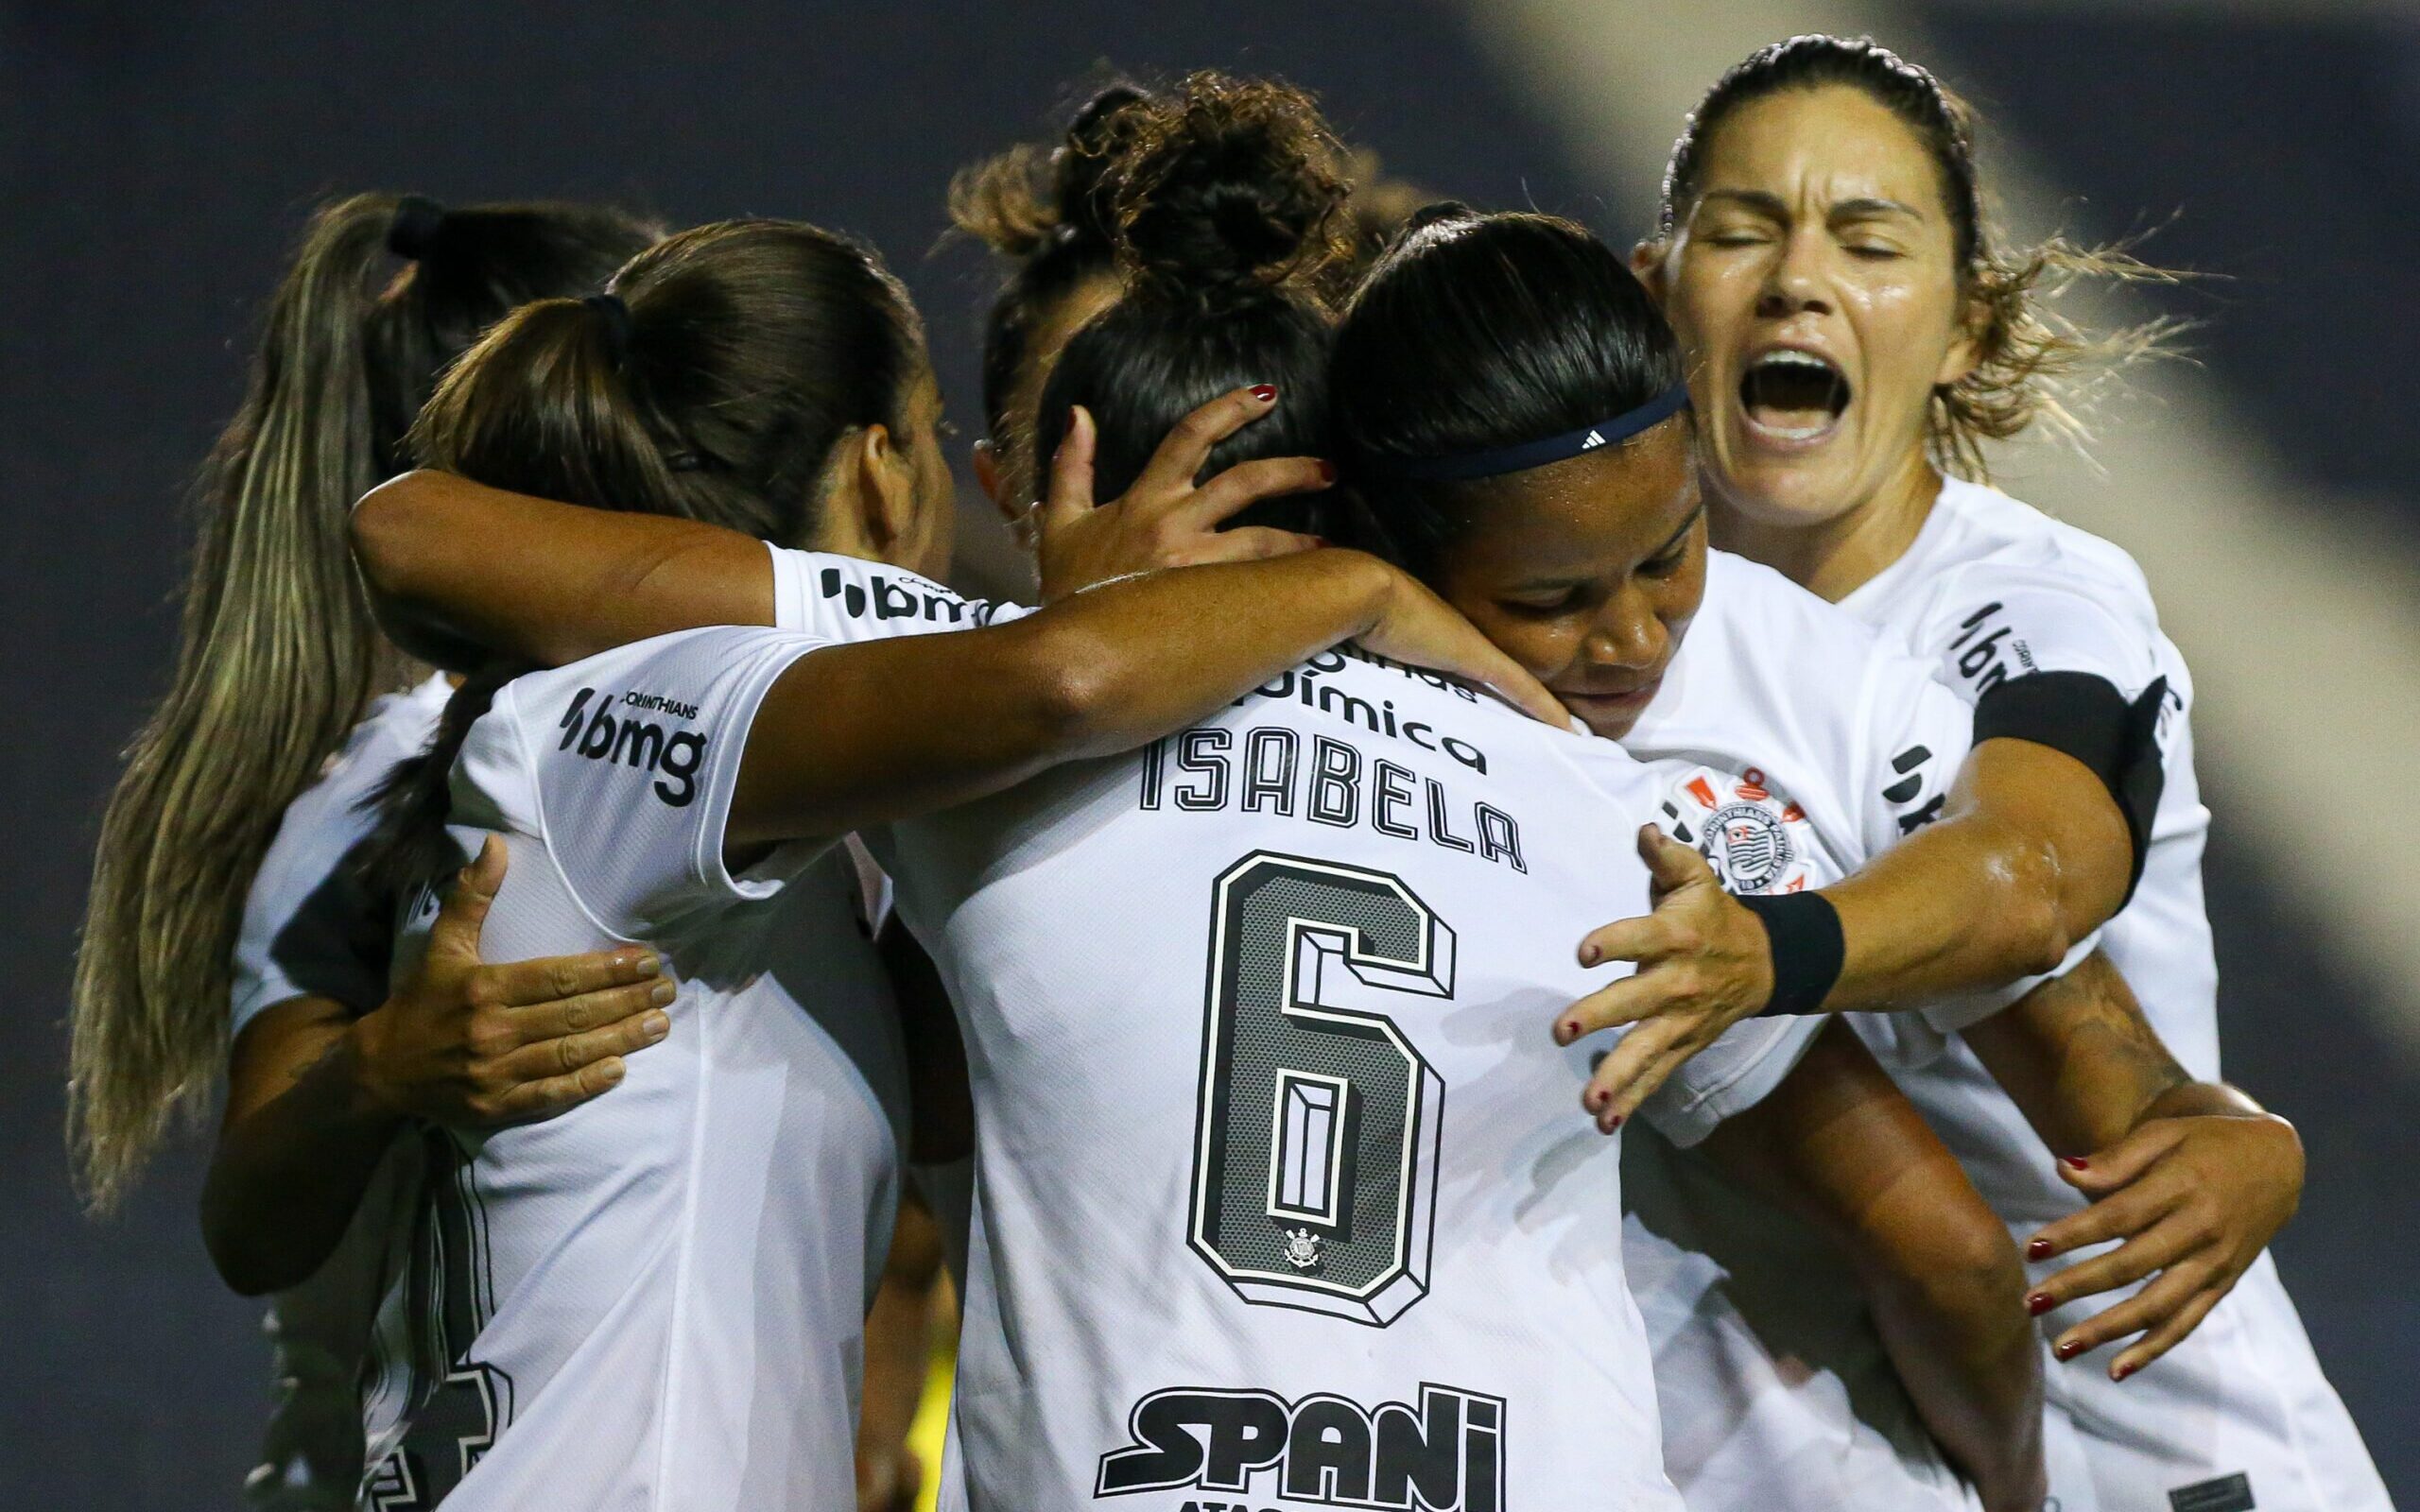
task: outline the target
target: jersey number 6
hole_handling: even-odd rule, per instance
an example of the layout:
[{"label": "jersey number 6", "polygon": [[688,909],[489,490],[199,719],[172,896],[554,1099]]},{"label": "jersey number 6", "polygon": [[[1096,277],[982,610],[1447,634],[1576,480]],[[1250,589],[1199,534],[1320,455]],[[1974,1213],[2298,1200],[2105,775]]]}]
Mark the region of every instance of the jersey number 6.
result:
[{"label": "jersey number 6", "polygon": [[1248,1302],[1314,1311],[1382,1327],[1426,1294],[1444,1085],[1390,1017],[1406,996],[1451,998],[1455,936],[1399,879],[1371,870],[1259,851],[1234,866],[1217,882],[1188,1243]]}]

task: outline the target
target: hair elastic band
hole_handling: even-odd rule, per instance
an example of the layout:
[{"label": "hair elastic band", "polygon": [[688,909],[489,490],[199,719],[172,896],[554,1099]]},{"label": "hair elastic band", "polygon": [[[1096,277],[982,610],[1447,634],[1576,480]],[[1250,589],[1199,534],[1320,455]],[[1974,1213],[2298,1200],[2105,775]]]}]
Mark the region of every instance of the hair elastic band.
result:
[{"label": "hair elastic band", "polygon": [[408,195],[399,199],[392,213],[386,239],[387,249],[398,258],[416,262],[424,258],[434,245],[447,213],[441,203],[425,196]]},{"label": "hair elastic band", "polygon": [[1416,458],[1381,458],[1365,461],[1362,471],[1371,477],[1423,482],[1464,481],[1524,471],[1558,462],[1632,438],[1688,406],[1689,395],[1685,382],[1675,384],[1639,406],[1616,417],[1560,435],[1487,451],[1450,456]]},{"label": "hair elastic band", "polygon": [[608,353],[611,361],[617,369],[622,367],[630,350],[632,336],[632,318],[628,306],[619,296],[609,291],[584,297],[582,303],[603,318]]}]

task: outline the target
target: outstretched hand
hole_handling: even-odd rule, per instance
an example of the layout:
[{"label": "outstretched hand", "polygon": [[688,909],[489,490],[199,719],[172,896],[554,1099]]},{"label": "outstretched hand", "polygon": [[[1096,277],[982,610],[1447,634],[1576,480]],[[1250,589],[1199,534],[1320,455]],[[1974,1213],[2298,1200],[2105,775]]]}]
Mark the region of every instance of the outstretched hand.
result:
[{"label": "outstretched hand", "polygon": [[506,846],[491,835],[440,909],[422,967],[387,1003],[356,1023],[364,1088],[380,1108],[450,1126],[492,1127],[548,1118],[601,1094],[623,1080],[625,1057],[663,1040],[671,1024],[663,1007],[675,994],[655,953],[642,946],[488,967],[479,957],[482,925],[507,870]]},{"label": "outstretched hand", "polygon": [[1078,405],[1051,463],[1047,494],[1034,508],[1042,598],[1046,604],[1107,581],[1167,567],[1263,558],[1320,545],[1318,538],[1261,525],[1220,530],[1222,523],[1262,500],[1326,489],[1336,478],[1330,463],[1311,457],[1269,458],[1238,464],[1196,486],[1196,480],[1215,445],[1274,410],[1278,390],[1263,385],[1236,389],[1194,410],[1172,429],[1126,494],[1105,504],[1094,503],[1095,422],[1087,410]]},{"label": "outstretched hand", "polygon": [[2109,1377],[2121,1381],[2180,1343],[2222,1298],[2298,1207],[2304,1174],[2303,1151],[2291,1124],[2272,1114],[2249,1112],[2150,1117],[2112,1147],[2084,1158],[2061,1159],[2058,1169],[2068,1183],[2094,1199],[2090,1206],[2040,1230],[2027,1246],[2028,1259],[2040,1261],[2109,1241],[2123,1241],[2117,1248],[2054,1273],[2029,1296],[2028,1308],[2038,1315],[2085,1297],[2111,1291],[2156,1276],[2135,1295],[2062,1332],[2053,1349],[2064,1361],[2130,1334],[2143,1335],[2109,1362]]},{"label": "outstretched hand", "polygon": [[1589,1033],[1635,1024],[1598,1064],[1582,1095],[1582,1107],[1610,1134],[1682,1065],[1771,999],[1773,982],[1770,942],[1761,919],[1723,890],[1710,865],[1694,850],[1649,824],[1639,830],[1638,850],[1651,875],[1651,914],[1605,925],[1582,940],[1579,953],[1583,967],[1622,959],[1638,963],[1636,971],[1582,999],[1556,1021],[1555,1041],[1567,1046]]}]

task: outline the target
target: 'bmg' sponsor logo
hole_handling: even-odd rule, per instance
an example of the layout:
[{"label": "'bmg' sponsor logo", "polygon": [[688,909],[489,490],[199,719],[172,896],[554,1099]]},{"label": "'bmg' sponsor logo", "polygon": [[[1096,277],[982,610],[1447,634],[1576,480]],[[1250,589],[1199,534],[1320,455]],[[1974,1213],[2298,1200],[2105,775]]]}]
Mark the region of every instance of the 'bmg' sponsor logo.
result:
[{"label": "'bmg' sponsor logo", "polygon": [[613,698],[597,699],[592,713],[588,709],[596,690],[581,687],[558,724],[563,735],[558,748],[591,759],[621,764],[658,774],[652,789],[665,803],[675,808],[687,806],[697,795],[697,782],[708,738],[697,730],[668,732],[663,725],[631,712],[639,709],[659,712],[675,720],[695,720],[697,707],[653,695],[627,691],[622,696],[623,716],[614,718]]},{"label": "'bmg' sponsor logo", "polygon": [[1130,1445],[1101,1456],[1095,1495],[1188,1488],[1250,1494],[1255,1475],[1262,1478],[1258,1493],[1313,1504],[1442,1512],[1502,1512],[1505,1402],[1499,1398],[1424,1383],[1418,1411],[1393,1401],[1370,1410],[1336,1395],[1313,1394],[1292,1403],[1269,1391],[1189,1388],[1156,1391],[1136,1403],[1129,1417]]}]

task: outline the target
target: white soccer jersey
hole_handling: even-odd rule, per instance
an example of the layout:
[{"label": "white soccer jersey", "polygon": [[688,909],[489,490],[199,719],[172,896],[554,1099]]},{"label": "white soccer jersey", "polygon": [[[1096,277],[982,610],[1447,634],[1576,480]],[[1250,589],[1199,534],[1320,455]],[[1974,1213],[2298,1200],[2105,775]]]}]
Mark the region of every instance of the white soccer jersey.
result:
[{"label": "white soccer jersey", "polygon": [[[373,1009],[386,998],[392,917],[355,878],[350,858],[374,821],[360,806],[393,765],[423,748],[451,692],[443,677],[433,677],[414,690],[376,700],[316,782],[289,804],[250,888],[233,961],[230,1040],[268,1006],[305,995],[330,998],[360,1013]],[[376,1347],[381,1302],[396,1302],[421,1165],[417,1143],[399,1139],[375,1170],[347,1229],[318,1272],[273,1300],[265,1326],[272,1346],[273,1404],[259,1463],[246,1480],[247,1504],[269,1512],[333,1512],[353,1507],[363,1475],[365,1364]]]},{"label": "white soccer jersey", "polygon": [[[1574,963],[1580,935],[1647,905],[1634,831],[1697,767],[1643,768],[1608,744],[1547,730],[1437,679],[1340,650],[1283,675],[1221,715],[1128,758],[1064,768],[1005,795],[878,836],[903,915],[930,950],[960,1009],[977,1098],[977,1199],[944,1507],[1428,1508],[1677,1507],[1660,1469],[1649,1353],[1605,1218],[1619,1199],[1616,1150],[1576,1108],[1598,1043],[1558,1050],[1548,1032],[1556,1011],[1606,978]],[[1758,1020],[1694,1061],[1649,1110],[1676,1139],[1692,1140],[1771,1088],[1803,1047],[1809,1022]],[[932,588],[866,565],[792,558],[780,602],[819,635],[939,627],[954,622]]]},{"label": "white soccer jersey", "polygon": [[[2182,656],[2161,630],[2145,577],[2125,552],[1989,488],[1950,480],[1906,554],[1842,601],[1841,606],[1937,667],[1944,680],[1971,702],[2004,679],[2037,671],[2080,671],[2104,677],[2131,699],[2164,676],[2168,690],[2160,730],[2166,778],[2140,884],[2130,903],[2101,930],[2101,946],[2134,988],[2148,1019],[2191,1075],[2219,1076],[2215,964],[2200,874],[2209,815],[2199,799],[2189,722],[2193,687]],[[2385,1508],[2387,1496],[2353,1423],[2323,1374],[2271,1259],[2264,1256],[2183,1345],[2123,1384],[2107,1380],[2106,1363],[2117,1346],[2048,1368],[2049,1405],[2083,1435],[2099,1505],[2116,1510],[2173,1505],[2198,1512]],[[2022,1116],[1962,1043],[1899,1079],[2019,1238],[2082,1206]],[[2044,1319],[2045,1340],[2114,1301],[2104,1295],[2065,1308]],[[2052,1487],[2072,1507],[2075,1487]]]},{"label": "white soccer jersey", "polygon": [[[512,864],[484,928],[487,954],[510,960],[645,941],[660,950],[680,987],[667,1040],[630,1057],[624,1083],[557,1119],[482,1135],[441,1133],[427,1224],[437,1243],[414,1302],[442,1332],[446,1367],[366,1493],[372,1507],[740,1509],[849,1506],[864,1314],[891,1229],[907,1088],[888,987],[859,922],[851,862],[836,846],[786,846],[744,875],[726,870],[722,838],[738,759],[761,696],[786,667],[825,643],[773,630],[720,628],[662,637],[507,684],[471,732],[454,772],[454,833],[466,854],[484,832],[507,836]],[[405,936],[416,942],[435,904],[424,899]]]},{"label": "white soccer jersey", "polygon": [[[1737,1186],[1708,1161],[1648,1132],[1624,1148],[1624,1251],[1654,1349],[1668,1469],[1695,1512],[1824,1512],[1841,1507],[1930,1512],[1974,1506],[1974,1493],[1949,1469],[1913,1410],[1874,1328],[1860,1286],[1829,1241]],[[1703,601],[1655,699],[1622,743],[1634,755],[1700,764],[1667,798],[1659,817],[1668,831],[1701,848],[1734,893],[1779,893],[1832,884],[1933,818],[1971,744],[1971,712],[1934,681],[1929,665],[1884,644],[1864,626],[1770,570],[1725,553],[1711,552]]]}]

